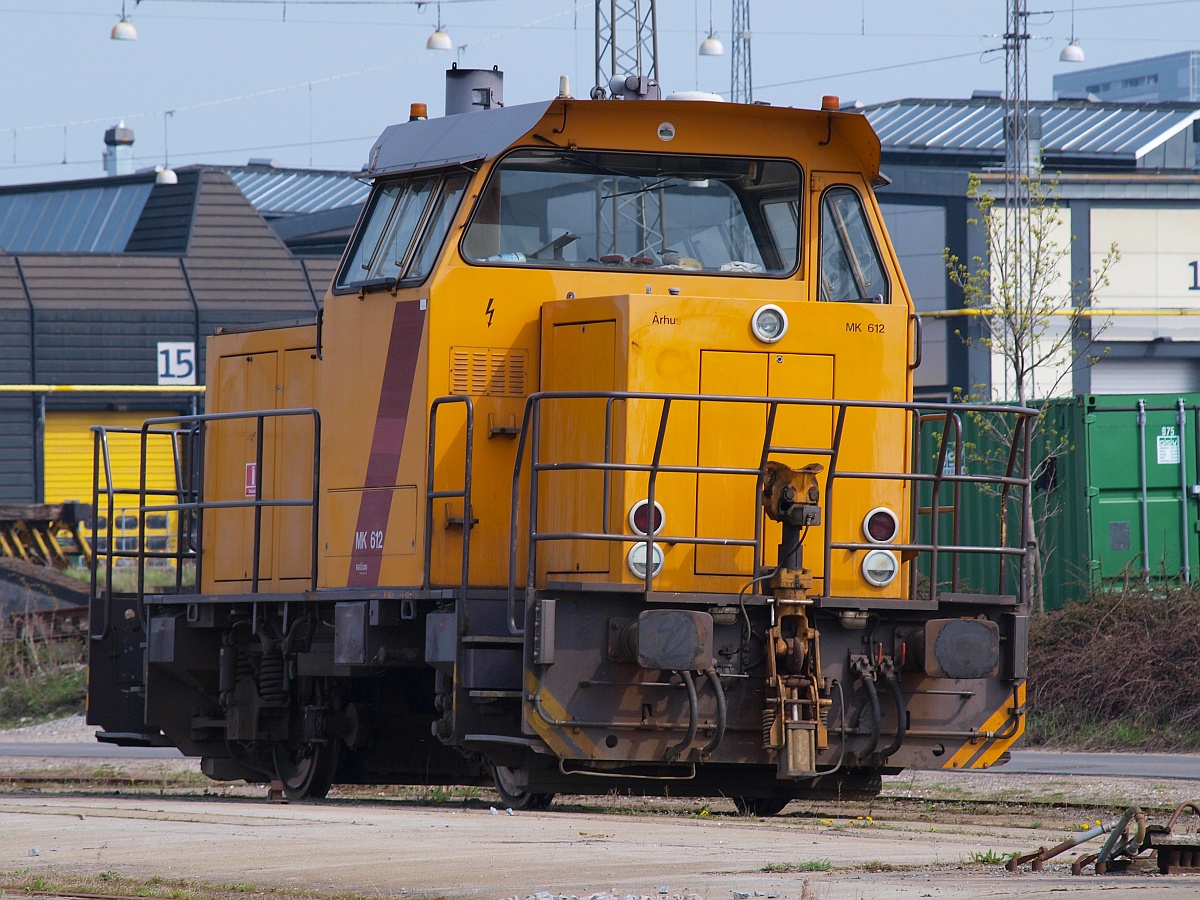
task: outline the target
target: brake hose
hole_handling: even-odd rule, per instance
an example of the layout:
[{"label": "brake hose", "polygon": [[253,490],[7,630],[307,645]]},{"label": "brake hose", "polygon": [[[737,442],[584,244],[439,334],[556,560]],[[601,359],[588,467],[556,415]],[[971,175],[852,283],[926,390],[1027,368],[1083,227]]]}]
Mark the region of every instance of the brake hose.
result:
[{"label": "brake hose", "polygon": [[895,702],[897,717],[896,733],[888,747],[881,753],[881,757],[885,760],[898,751],[903,742],[907,729],[907,718],[906,705],[902,693],[899,679],[893,670],[889,669],[885,673],[886,680]]},{"label": "brake hose", "polygon": [[879,743],[881,731],[881,707],[873,676],[869,673],[864,673],[862,679],[867,690],[871,706],[872,723],[870,735],[870,741],[866,752],[868,756],[874,753]]},{"label": "brake hose", "polygon": [[665,758],[669,761],[674,761],[691,746],[695,739],[698,729],[698,699],[695,684],[690,671],[679,671],[688,693],[689,709],[689,723],[687,733],[682,741],[666,750]]},{"label": "brake hose", "polygon": [[700,749],[700,758],[704,759],[714,751],[720,745],[725,732],[727,721],[727,706],[725,693],[718,674],[714,668],[705,669],[705,674],[713,688],[716,697],[717,711],[717,720],[715,732],[709,742]]}]

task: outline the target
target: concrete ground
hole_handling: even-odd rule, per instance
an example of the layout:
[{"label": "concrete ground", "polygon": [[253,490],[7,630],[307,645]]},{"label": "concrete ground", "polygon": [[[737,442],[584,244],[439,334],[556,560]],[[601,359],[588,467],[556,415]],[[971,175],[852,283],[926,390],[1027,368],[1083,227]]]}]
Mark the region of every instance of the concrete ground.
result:
[{"label": "concrete ground", "polygon": [[[450,801],[438,792],[346,790],[327,802],[268,804],[262,786],[219,786],[195,778],[196,760],[83,760],[4,758],[0,772],[123,773],[162,781],[159,785],[58,790],[0,786],[0,870],[63,873],[86,877],[109,871],[136,878],[181,877],[207,882],[353,892],[374,897],[523,898],[698,900],[900,900],[1005,897],[1200,897],[1200,876],[1070,875],[1070,853],[1041,873],[1009,874],[987,859],[1058,843],[1098,815],[1107,821],[1130,802],[1162,810],[1200,794],[1200,781],[1107,778],[991,773],[909,773],[886,780],[883,801],[827,807],[795,803],[778,819],[740,819],[727,801],[560,798],[549,811],[507,813],[489,791]],[[67,721],[0,736],[0,741],[78,741],[81,724]]]}]

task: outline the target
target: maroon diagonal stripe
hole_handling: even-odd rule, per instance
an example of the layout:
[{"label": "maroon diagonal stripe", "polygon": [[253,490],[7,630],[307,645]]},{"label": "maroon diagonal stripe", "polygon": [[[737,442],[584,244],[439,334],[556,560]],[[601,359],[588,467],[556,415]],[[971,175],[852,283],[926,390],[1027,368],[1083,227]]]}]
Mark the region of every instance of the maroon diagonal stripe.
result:
[{"label": "maroon diagonal stripe", "polygon": [[400,302],[395,308],[375,425],[355,534],[348,581],[349,586],[378,586],[380,565],[394,491],[386,489],[396,485],[422,334],[424,315],[418,302]]}]

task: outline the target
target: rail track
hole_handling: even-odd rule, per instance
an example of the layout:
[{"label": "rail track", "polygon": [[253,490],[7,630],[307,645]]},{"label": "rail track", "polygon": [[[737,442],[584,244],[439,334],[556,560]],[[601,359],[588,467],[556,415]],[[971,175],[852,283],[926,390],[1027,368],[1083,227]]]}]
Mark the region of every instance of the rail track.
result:
[{"label": "rail track", "polygon": [[[1118,814],[1126,807],[1120,801],[1103,802],[1087,799],[1009,799],[961,797],[893,797],[886,792],[872,801],[811,803],[795,802],[784,811],[780,818],[852,819],[869,814],[874,820],[888,820],[945,822],[951,819],[972,820],[1023,818],[1074,822],[1087,816]],[[46,774],[0,774],[0,792],[62,788],[66,793],[91,794],[92,790],[116,788],[153,790],[156,795],[183,800],[200,795],[212,800],[214,788],[236,791],[230,798],[268,798],[268,787],[231,782],[212,782],[207,785],[187,785],[176,783],[173,776]],[[731,801],[727,810],[722,797],[708,802],[693,798],[662,802],[643,808],[636,797],[577,797],[557,798],[551,811],[591,813],[601,810],[623,813],[694,816],[698,808],[704,817],[735,817]],[[334,806],[375,801],[392,805],[487,809],[499,802],[486,792],[480,797],[444,799],[441,795],[422,794],[419,789],[364,785],[337,789],[323,803]],[[1140,804],[1148,815],[1169,815],[1176,805],[1172,800]]]}]

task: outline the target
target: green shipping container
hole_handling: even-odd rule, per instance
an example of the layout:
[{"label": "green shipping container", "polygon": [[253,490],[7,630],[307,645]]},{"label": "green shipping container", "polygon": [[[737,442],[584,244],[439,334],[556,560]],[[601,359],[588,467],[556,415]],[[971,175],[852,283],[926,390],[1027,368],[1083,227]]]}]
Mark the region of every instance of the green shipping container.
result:
[{"label": "green shipping container", "polygon": [[[1200,577],[1200,439],[1200,394],[1090,395],[1044,402],[1046,412],[1033,443],[1034,482],[1033,509],[1039,535],[1044,607],[1049,610],[1085,596],[1093,587],[1125,581],[1172,579],[1190,581]],[[967,469],[995,465],[998,443],[990,440],[976,422],[964,421],[964,456]],[[963,530],[975,540],[998,542],[998,500],[987,513],[963,522]],[[998,574],[981,567],[968,568],[971,580],[991,581]],[[1008,529],[1019,525],[1010,514]]]}]

